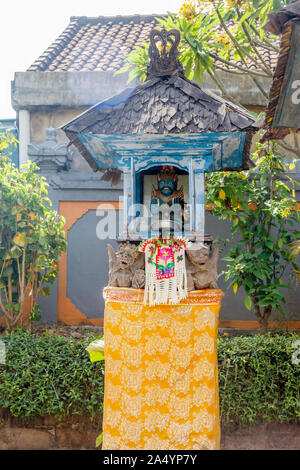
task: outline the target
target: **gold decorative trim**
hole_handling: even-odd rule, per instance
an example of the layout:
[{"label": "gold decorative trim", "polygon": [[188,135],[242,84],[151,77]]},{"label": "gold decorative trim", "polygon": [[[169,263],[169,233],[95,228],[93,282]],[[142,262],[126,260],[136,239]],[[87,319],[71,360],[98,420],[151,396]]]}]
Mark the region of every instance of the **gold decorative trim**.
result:
[{"label": "gold decorative trim", "polygon": [[[143,289],[124,288],[112,287],[109,286],[104,288],[103,292],[103,296],[106,302],[126,302],[139,304],[143,304],[144,293]],[[219,304],[222,299],[224,295],[223,291],[219,289],[207,289],[194,291],[189,292],[187,298],[182,300],[178,305],[207,304]]]}]

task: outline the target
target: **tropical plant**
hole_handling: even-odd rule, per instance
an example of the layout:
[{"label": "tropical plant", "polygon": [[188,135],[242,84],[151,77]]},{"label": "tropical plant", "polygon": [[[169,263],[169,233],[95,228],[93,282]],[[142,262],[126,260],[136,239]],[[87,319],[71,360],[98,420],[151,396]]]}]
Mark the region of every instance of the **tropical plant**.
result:
[{"label": "tropical plant", "polygon": [[134,46],[134,51],[125,58],[123,67],[116,72],[115,75],[124,73],[128,73],[128,83],[136,79],[142,82],[146,81],[147,68],[149,61],[148,51],[149,47],[149,43],[145,42],[138,46]]},{"label": "tropical plant", "polygon": [[[169,13],[168,18],[157,18],[158,22],[168,30],[173,29],[179,30],[181,34],[181,41],[179,45],[179,59],[185,67],[185,74],[187,78],[197,80],[202,83],[205,70],[212,74],[213,61],[206,50],[210,42],[212,48],[217,52],[218,46],[215,40],[215,34],[213,27],[217,21],[215,17],[201,13],[192,23],[185,18],[178,17]],[[129,72],[128,82],[136,78],[143,82],[146,78],[146,73],[149,60],[148,54],[149,44],[145,42],[141,46],[136,46],[134,51],[125,58],[125,65],[117,73],[122,73]]]},{"label": "tropical plant", "polygon": [[[292,243],[291,250],[291,257],[295,259],[293,260],[297,260],[297,259],[300,254],[300,239]],[[296,278],[299,284],[300,284],[300,271],[299,269],[295,269],[295,272]]]},{"label": "tropical plant", "polygon": [[13,133],[6,129],[7,130],[0,130],[0,157],[7,156],[11,153],[11,149],[14,149],[18,142],[16,138]]},{"label": "tropical plant", "polygon": [[13,165],[7,157],[0,157],[0,307],[3,313],[7,327],[11,329],[24,323],[25,300],[30,300],[30,311],[32,316],[37,315],[40,309],[37,303],[39,294],[46,296],[50,293],[49,286],[44,284],[54,283],[58,269],[57,262],[61,254],[66,248],[66,240],[63,230],[64,220],[51,207],[51,202],[47,195],[47,184],[44,178],[37,173],[38,168],[35,163],[29,162],[25,165],[20,170]]},{"label": "tropical plant", "polygon": [[282,282],[283,274],[289,262],[297,270],[295,260],[291,258],[291,244],[299,237],[300,231],[294,228],[299,221],[299,216],[295,200],[294,182],[285,177],[285,168],[282,162],[282,155],[278,152],[276,143],[265,145],[257,143],[253,159],[257,165],[252,170],[240,172],[218,172],[209,174],[206,182],[207,188],[206,197],[212,211],[221,220],[229,219],[232,223],[231,229],[232,239],[237,232],[239,236],[232,245],[228,255],[224,258],[227,263],[226,268],[223,272],[226,280],[230,282],[235,294],[238,288],[243,287],[246,293],[245,304],[250,311],[252,306],[262,334],[268,330],[268,321],[272,312],[276,308],[283,314],[282,303],[286,303],[282,290],[290,286]]}]

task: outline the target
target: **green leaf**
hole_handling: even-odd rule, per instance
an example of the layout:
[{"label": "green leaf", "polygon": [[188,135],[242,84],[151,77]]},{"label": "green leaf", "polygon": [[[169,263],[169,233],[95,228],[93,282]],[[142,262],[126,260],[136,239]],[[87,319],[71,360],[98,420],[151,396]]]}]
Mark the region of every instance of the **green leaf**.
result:
[{"label": "green leaf", "polygon": [[189,79],[191,79],[193,74],[193,69],[192,71],[193,65],[193,59],[194,58],[190,57],[187,62],[187,63],[185,67],[185,76]]},{"label": "green leaf", "polygon": [[283,5],[282,4],[281,0],[273,0],[273,10],[276,11],[281,9]]},{"label": "green leaf", "polygon": [[102,444],[103,440],[103,433],[101,433],[96,439],[96,447],[98,447]]},{"label": "green leaf", "polygon": [[41,291],[41,295],[45,297],[49,296],[50,294],[50,290],[49,286],[45,286]]},{"label": "green leaf", "polygon": [[237,28],[238,27],[247,19],[251,16],[252,12],[250,11],[246,11],[237,24]]},{"label": "green leaf", "polygon": [[26,245],[26,236],[25,232],[19,232],[14,236],[13,240],[16,245],[23,247]]},{"label": "green leaf", "polygon": [[13,306],[13,308],[14,312],[18,313],[20,311],[21,305],[20,303],[15,303]]},{"label": "green leaf", "polygon": [[252,301],[249,295],[247,295],[245,299],[245,305],[248,310],[251,311],[252,303]]},{"label": "green leaf", "polygon": [[236,228],[239,223],[239,218],[237,217],[236,216],[233,220],[233,228]]}]

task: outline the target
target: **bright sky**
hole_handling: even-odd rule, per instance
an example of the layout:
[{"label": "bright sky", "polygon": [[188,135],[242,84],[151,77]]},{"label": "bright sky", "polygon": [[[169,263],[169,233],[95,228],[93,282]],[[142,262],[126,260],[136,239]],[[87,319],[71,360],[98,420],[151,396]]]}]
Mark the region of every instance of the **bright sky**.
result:
[{"label": "bright sky", "polygon": [[1,2],[0,53],[0,119],[15,118],[15,112],[11,106],[10,83],[16,71],[25,71],[31,64],[58,36],[68,24],[70,16],[102,16],[138,14],[153,14],[164,13],[168,11],[177,12],[184,0],[151,0],[147,1],[139,0],[56,0],[45,1],[37,0],[14,0],[11,4],[9,1]]}]

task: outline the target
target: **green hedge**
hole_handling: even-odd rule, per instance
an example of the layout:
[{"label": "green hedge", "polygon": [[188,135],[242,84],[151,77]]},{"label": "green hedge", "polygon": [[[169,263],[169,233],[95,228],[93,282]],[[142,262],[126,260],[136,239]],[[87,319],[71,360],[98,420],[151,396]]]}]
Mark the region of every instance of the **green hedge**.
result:
[{"label": "green hedge", "polygon": [[282,333],[262,335],[221,337],[218,344],[220,401],[220,408],[221,418],[223,423],[235,422],[241,424],[248,425],[260,422],[274,421],[281,422],[300,422],[300,365],[292,364],[292,357],[294,350],[293,343],[300,340],[299,335],[292,333]]},{"label": "green hedge", "polygon": [[[0,337],[6,344],[7,357],[5,365],[0,365],[0,408],[9,409],[12,414],[23,419],[52,415],[61,418],[75,414],[88,414],[95,416],[102,412],[104,367],[102,362],[91,363],[85,348],[92,338],[78,339],[47,334],[38,336],[26,331],[18,330]],[[262,336],[258,335],[248,336],[220,337],[218,343],[220,395],[220,409],[223,423],[236,423],[247,425],[263,421],[291,422],[300,421],[300,365],[292,365],[293,342],[300,339],[298,335],[290,333],[275,333]]]},{"label": "green hedge", "polygon": [[70,337],[63,337],[50,334],[39,336],[23,330],[16,330],[11,333],[0,337],[6,344],[6,365],[0,365],[0,408],[8,408],[13,415],[24,419],[51,415],[60,418],[74,414],[80,414],[87,413],[93,416],[102,413],[104,374],[103,363],[91,363],[85,348],[92,339],[80,340]]}]

